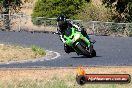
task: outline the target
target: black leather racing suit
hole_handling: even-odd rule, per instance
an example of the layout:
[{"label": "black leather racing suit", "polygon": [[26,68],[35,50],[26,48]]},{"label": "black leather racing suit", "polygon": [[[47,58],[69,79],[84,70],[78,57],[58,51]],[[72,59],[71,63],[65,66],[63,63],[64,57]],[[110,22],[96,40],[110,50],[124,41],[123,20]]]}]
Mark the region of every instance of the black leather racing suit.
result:
[{"label": "black leather racing suit", "polygon": [[68,21],[67,21],[62,25],[58,25],[57,23],[57,30],[63,43],[64,43],[64,49],[66,53],[69,53],[75,51],[70,47],[65,44],[65,42],[64,35],[66,30],[71,28],[74,27],[79,31],[87,38],[89,39],[89,37],[84,28],[82,28],[78,25],[73,23],[74,22]]}]

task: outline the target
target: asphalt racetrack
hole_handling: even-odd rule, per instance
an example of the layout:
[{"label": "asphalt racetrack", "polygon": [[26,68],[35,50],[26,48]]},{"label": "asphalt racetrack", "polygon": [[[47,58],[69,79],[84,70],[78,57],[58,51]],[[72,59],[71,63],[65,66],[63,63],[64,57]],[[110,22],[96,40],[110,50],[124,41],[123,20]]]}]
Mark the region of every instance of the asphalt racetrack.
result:
[{"label": "asphalt racetrack", "polygon": [[75,53],[66,54],[63,49],[63,44],[60,40],[58,35],[47,33],[39,33],[21,32],[0,32],[0,43],[10,43],[14,44],[25,45],[30,46],[34,44],[38,45],[43,48],[45,49],[54,51],[60,53],[61,56],[53,60],[43,61],[30,62],[22,63],[3,64],[0,64],[0,68],[26,68],[31,67],[29,68],[36,67],[75,67],[80,65],[87,66],[131,66],[132,64],[132,37],[121,37],[103,36],[91,36],[97,41],[94,45],[94,47],[97,53],[97,56],[92,58],[88,58],[81,56],[79,56]]}]

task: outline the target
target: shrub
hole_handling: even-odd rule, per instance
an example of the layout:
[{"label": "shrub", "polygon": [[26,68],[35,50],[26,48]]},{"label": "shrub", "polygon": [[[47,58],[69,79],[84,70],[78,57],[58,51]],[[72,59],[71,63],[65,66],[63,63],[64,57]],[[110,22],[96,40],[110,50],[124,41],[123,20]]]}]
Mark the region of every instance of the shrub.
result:
[{"label": "shrub", "polygon": [[85,0],[38,0],[35,5],[35,7],[34,7],[32,16],[35,17],[41,17],[52,18],[58,16],[59,14],[63,14],[67,16],[66,17],[73,19],[76,19],[77,18],[77,14],[79,13],[82,8],[82,7],[84,4],[85,2],[86,4]]},{"label": "shrub", "polygon": [[83,7],[82,13],[81,11],[78,15],[79,19],[86,21],[111,21],[112,18],[111,17],[112,13],[111,15],[110,9],[106,9],[105,6],[101,5],[95,5],[92,3],[86,3],[84,9]]},{"label": "shrub", "polygon": [[46,54],[45,50],[39,47],[40,46],[32,45],[32,51],[34,51],[36,55],[46,55]]},{"label": "shrub", "polygon": [[44,25],[48,26],[53,25],[51,26],[56,25],[56,20],[55,19],[51,20],[52,19],[42,18],[32,17],[32,21],[34,25]]}]

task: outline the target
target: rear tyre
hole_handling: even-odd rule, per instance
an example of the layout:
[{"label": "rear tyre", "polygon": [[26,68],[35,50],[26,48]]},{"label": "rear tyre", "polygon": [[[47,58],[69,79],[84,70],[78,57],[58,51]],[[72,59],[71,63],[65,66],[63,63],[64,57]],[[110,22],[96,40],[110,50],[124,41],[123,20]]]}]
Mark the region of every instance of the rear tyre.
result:
[{"label": "rear tyre", "polygon": [[72,48],[73,47],[67,46],[69,45],[64,44],[64,49],[66,53],[75,52]]},{"label": "rear tyre", "polygon": [[65,44],[64,45],[64,50],[66,53],[70,53],[69,47]]},{"label": "rear tyre", "polygon": [[92,54],[91,52],[92,57],[96,57],[96,52],[93,48]]}]

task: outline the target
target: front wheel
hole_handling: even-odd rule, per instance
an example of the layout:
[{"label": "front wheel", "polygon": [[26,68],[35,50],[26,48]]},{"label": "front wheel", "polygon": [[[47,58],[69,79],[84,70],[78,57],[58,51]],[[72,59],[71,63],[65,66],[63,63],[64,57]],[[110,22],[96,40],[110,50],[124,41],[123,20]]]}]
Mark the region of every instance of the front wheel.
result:
[{"label": "front wheel", "polygon": [[88,50],[86,50],[79,42],[76,46],[81,52],[82,54],[88,57],[91,57],[91,55]]}]

